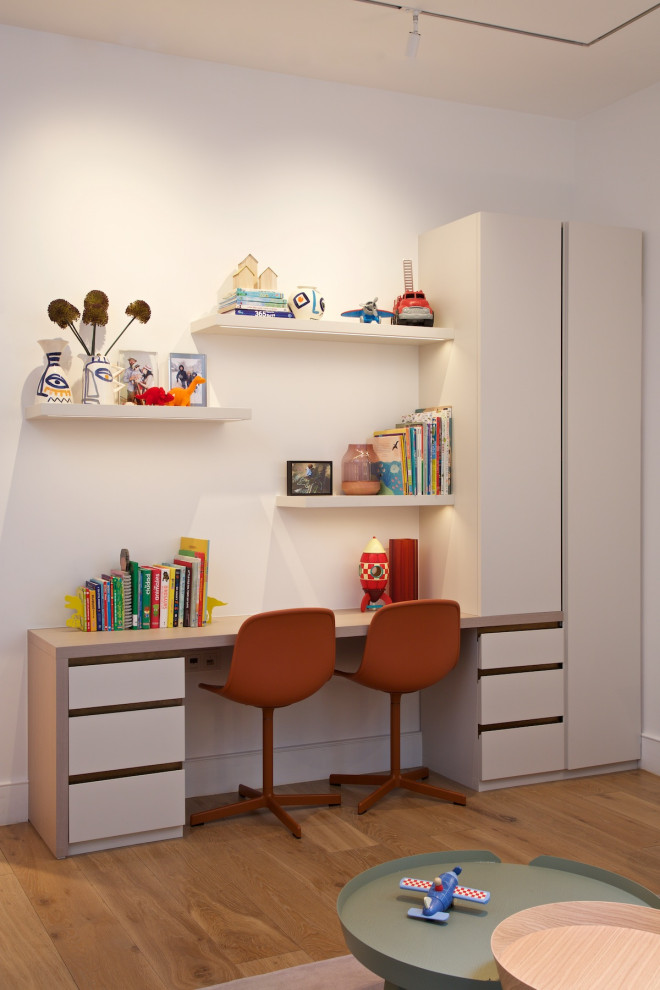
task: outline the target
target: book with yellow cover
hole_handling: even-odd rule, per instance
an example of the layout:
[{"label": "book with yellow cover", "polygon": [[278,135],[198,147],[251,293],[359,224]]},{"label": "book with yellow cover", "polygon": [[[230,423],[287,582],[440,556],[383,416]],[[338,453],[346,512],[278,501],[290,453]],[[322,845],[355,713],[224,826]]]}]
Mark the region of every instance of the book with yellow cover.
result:
[{"label": "book with yellow cover", "polygon": [[180,552],[195,554],[201,561],[200,575],[201,583],[198,615],[199,619],[199,625],[206,624],[207,619],[208,582],[210,541],[206,539],[202,539],[187,537],[180,537]]}]

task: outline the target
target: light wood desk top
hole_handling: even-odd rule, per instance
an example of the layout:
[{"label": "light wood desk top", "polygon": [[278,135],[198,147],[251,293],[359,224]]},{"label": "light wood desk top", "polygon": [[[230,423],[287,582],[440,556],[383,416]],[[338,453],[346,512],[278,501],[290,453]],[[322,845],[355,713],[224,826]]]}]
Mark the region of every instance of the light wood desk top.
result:
[{"label": "light wood desk top", "polygon": [[[94,655],[98,657],[120,653],[124,654],[141,653],[155,649],[163,652],[199,650],[233,645],[239,628],[248,615],[219,614],[207,625],[196,628],[185,627],[118,631],[86,632],[66,626],[28,630],[28,640],[60,658],[64,657],[73,658]],[[502,615],[478,615],[461,614],[461,630],[488,628],[500,628],[562,622],[562,612],[543,612]],[[375,612],[362,613],[359,609],[335,610],[337,639],[364,636]]]}]

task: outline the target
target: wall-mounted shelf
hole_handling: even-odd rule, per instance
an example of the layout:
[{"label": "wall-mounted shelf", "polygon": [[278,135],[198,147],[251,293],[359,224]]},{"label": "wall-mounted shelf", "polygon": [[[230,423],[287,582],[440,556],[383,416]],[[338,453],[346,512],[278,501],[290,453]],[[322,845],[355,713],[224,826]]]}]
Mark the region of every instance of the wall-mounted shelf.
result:
[{"label": "wall-mounted shelf", "polygon": [[278,495],[275,500],[276,506],[285,508],[308,509],[306,508],[323,509],[376,508],[392,507],[403,508],[425,506],[443,506],[454,505],[455,500],[453,495],[446,496],[436,495],[417,495],[389,496],[385,495],[359,496],[332,495],[324,496],[298,496]]},{"label": "wall-mounted shelf", "polygon": [[185,421],[189,422],[212,421],[220,422],[250,420],[252,411],[246,408],[145,406],[128,403],[124,405],[63,404],[45,403],[30,406],[25,409],[25,418],[32,420],[75,420],[79,419],[92,420],[133,420],[170,422],[175,421]]},{"label": "wall-mounted shelf", "polygon": [[321,340],[343,342],[369,342],[383,344],[416,345],[432,344],[454,339],[454,330],[435,327],[407,327],[388,323],[376,324],[362,324],[355,321],[333,322],[322,320],[301,320],[273,317],[243,317],[228,315],[211,315],[192,322],[192,336],[221,335],[251,337],[277,337],[281,339]]}]

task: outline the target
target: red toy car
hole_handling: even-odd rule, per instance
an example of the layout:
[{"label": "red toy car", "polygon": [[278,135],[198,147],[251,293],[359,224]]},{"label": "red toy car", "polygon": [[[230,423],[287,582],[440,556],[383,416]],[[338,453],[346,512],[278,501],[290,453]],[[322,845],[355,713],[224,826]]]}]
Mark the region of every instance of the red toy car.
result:
[{"label": "red toy car", "polygon": [[391,324],[432,327],[434,322],[434,313],[427,299],[422,291],[413,290],[412,261],[404,260],[403,264],[404,274],[404,293],[395,299],[392,308],[394,314],[391,320]]}]

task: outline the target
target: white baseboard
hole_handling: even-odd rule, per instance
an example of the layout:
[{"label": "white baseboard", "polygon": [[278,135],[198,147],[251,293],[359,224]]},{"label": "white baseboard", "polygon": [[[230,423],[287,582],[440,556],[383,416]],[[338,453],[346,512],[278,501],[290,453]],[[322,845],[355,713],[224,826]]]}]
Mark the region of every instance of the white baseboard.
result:
[{"label": "white baseboard", "polygon": [[0,784],[0,825],[7,825],[27,821],[28,817],[28,782],[8,783]]},{"label": "white baseboard", "polygon": [[[297,747],[276,748],[274,755],[274,784],[291,784],[299,782],[323,780],[333,773],[355,773],[385,771],[389,766],[389,736],[335,741]],[[234,792],[240,783],[260,788],[262,776],[262,751],[245,752],[186,759],[186,797]],[[402,734],[401,757],[402,766],[416,766],[421,763],[422,746],[421,731]]]},{"label": "white baseboard", "polygon": [[642,735],[642,747],[640,764],[640,768],[660,776],[660,739],[647,735]]}]

